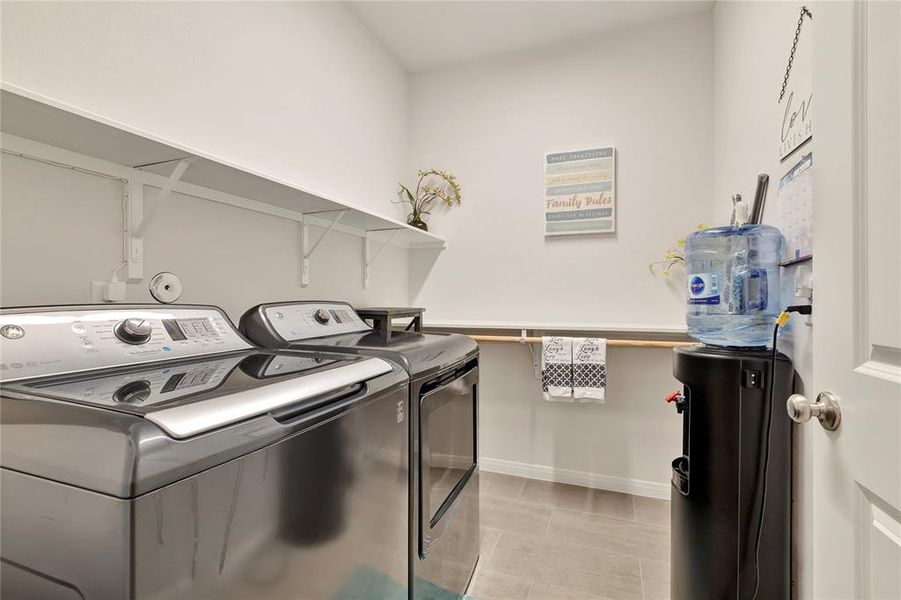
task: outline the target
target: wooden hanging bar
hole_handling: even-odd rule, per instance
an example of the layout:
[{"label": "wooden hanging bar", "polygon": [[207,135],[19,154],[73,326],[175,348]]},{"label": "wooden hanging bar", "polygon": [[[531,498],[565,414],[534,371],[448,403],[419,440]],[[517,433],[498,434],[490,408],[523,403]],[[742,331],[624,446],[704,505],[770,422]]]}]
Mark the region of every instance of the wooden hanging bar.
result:
[{"label": "wooden hanging bar", "polygon": [[[672,348],[691,345],[696,342],[665,341],[657,340],[608,339],[606,345],[616,347],[664,348]],[[489,335],[474,335],[470,336],[477,342],[498,343],[519,343],[540,344],[543,338],[539,337],[525,337],[511,336]]]}]

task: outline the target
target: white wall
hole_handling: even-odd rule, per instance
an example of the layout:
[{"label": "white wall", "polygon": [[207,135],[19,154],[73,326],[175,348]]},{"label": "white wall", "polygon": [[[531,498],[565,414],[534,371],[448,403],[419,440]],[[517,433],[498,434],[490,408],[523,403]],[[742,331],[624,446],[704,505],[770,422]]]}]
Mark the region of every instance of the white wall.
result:
[{"label": "white wall", "polygon": [[[776,103],[799,13],[799,4],[792,2],[718,2],[714,9],[715,148],[714,169],[714,213],[718,222],[727,222],[731,209],[731,195],[739,191],[746,200],[752,200],[758,173],[769,173],[771,182],[763,221],[774,225],[780,178],[794,162],[779,163],[778,149],[784,105]],[[811,428],[795,427],[795,498],[794,515],[798,598],[810,598],[810,559],[812,553],[810,530],[813,505],[809,495],[811,489]],[[808,387],[812,376],[812,322],[810,317],[795,315],[779,337],[779,349],[792,358],[797,375],[796,391],[809,394],[816,393]],[[798,269],[812,269],[812,261],[782,270],[782,304],[807,303],[794,298],[794,277]],[[815,23],[804,23],[804,36],[813,36]],[[803,151],[811,150],[813,142],[809,142]]]},{"label": "white wall", "polygon": [[528,349],[519,345],[488,343],[480,347],[480,453],[483,470],[494,471],[669,499],[669,461],[680,454],[682,420],[673,407],[664,403],[663,397],[680,385],[671,377],[673,352],[667,349],[608,348],[608,383],[606,404],[569,404],[542,400]]},{"label": "white wall", "polygon": [[[749,202],[753,197],[758,173],[769,173],[771,182],[763,221],[775,225],[775,211],[778,204],[778,181],[794,163],[793,158],[814,148],[811,141],[783,164],[779,161],[778,150],[784,105],[777,103],[778,96],[799,11],[799,5],[793,2],[749,2],[718,2],[714,9],[714,115],[714,214],[717,222],[727,222],[731,211],[733,193],[739,192]],[[810,381],[809,335],[799,326],[787,328],[780,339],[791,345],[797,370],[802,381]],[[793,280],[797,267],[783,270],[783,304],[793,303]],[[814,27],[808,20],[805,35],[813,35]],[[795,318],[792,325],[796,325],[803,319]],[[785,40],[781,45],[773,40]]]},{"label": "white wall", "polygon": [[[713,152],[712,16],[707,12],[551,47],[413,75],[411,82],[411,167],[440,167],[456,173],[463,187],[464,206],[432,219],[433,229],[452,241],[426,279],[415,273],[411,282],[416,303],[427,307],[426,320],[682,324],[684,304],[648,273],[648,263],[658,259],[696,224],[710,219]],[[541,469],[581,474],[586,480],[653,482],[668,497],[669,462],[680,450],[681,421],[661,400],[674,387],[670,351],[609,349],[609,396],[606,406],[545,405],[526,350],[518,346],[483,346],[481,453],[488,467],[520,462]],[[546,152],[605,146],[617,147],[617,230],[615,234],[546,239],[543,234],[543,159]]]},{"label": "white wall", "polygon": [[[386,214],[393,214],[394,187],[406,165],[407,76],[352,13],[341,3],[2,2],[2,80],[231,161]],[[181,276],[186,288],[181,301],[222,304],[234,318],[256,301],[296,298],[339,298],[362,304],[407,303],[409,262],[407,252],[389,246],[373,266],[371,289],[361,290],[361,239],[335,232],[319,247],[312,261],[311,287],[298,287],[298,233],[294,222],[176,195],[145,236],[145,275],[168,269]],[[90,280],[106,280],[121,259],[121,192],[117,183],[5,155],[2,160],[2,305],[90,301]],[[128,288],[129,301],[150,301],[145,282]]]},{"label": "white wall", "polygon": [[[311,286],[300,288],[298,223],[175,193],[144,236],[145,282],[127,285],[129,302],[153,302],[147,287],[150,276],[161,271],[175,272],[185,287],[180,302],[218,304],[235,320],[249,307],[264,301],[335,298],[363,305],[405,303],[409,269],[407,250],[393,246],[387,247],[372,266],[370,288],[363,290],[361,284],[362,239],[335,231],[322,243],[311,260]],[[4,154],[0,160],[3,175],[0,185],[0,269],[2,276],[0,306],[91,302],[91,280],[107,280],[122,258],[122,183]],[[145,196],[150,202],[156,190],[145,186]],[[310,227],[314,236],[321,235],[321,228]]]},{"label": "white wall", "polygon": [[[714,132],[715,164],[713,182],[715,214],[718,222],[728,222],[732,206],[731,196],[737,192],[749,203],[753,198],[758,174],[767,173],[771,176],[764,221],[774,222],[779,177],[787,170],[780,165],[778,150],[784,105],[777,102],[801,5],[792,1],[762,2],[752,1],[718,2],[714,9],[715,48],[714,53]],[[812,34],[812,24],[809,20],[804,24],[805,36]]]},{"label": "white wall", "polygon": [[395,214],[390,202],[405,165],[407,82],[406,74],[344,3],[289,2],[2,2],[2,80],[232,162],[386,214]]},{"label": "white wall", "polygon": [[[411,81],[411,168],[437,166],[454,172],[463,186],[464,206],[432,219],[433,229],[453,240],[418,296],[435,319],[681,324],[684,306],[648,273],[648,263],[662,258],[665,251],[699,222],[709,218],[712,158],[712,31],[709,12],[558,46],[414,75]],[[545,238],[543,234],[543,160],[546,152],[605,146],[616,146],[617,233],[613,234]]]}]

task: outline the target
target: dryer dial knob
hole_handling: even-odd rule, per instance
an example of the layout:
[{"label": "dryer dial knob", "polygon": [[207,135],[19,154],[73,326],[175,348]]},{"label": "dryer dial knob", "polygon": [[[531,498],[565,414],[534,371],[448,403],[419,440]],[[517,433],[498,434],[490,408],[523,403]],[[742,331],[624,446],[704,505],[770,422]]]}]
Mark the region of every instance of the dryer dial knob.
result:
[{"label": "dryer dial knob", "polygon": [[324,309],[318,309],[314,315],[314,319],[321,324],[326,324],[331,320],[331,316],[328,310]]},{"label": "dryer dial knob", "polygon": [[136,318],[129,318],[115,325],[114,332],[117,338],[126,343],[136,345],[142,344],[150,340],[152,332],[152,327],[150,323],[144,319]]}]

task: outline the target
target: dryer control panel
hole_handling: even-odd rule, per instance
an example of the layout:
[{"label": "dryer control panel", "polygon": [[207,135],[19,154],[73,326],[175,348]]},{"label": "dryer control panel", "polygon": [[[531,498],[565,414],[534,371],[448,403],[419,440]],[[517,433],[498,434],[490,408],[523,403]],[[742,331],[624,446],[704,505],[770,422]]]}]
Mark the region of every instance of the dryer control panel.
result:
[{"label": "dryer control panel", "polygon": [[0,380],[5,382],[34,377],[73,373],[93,369],[114,367],[248,349],[252,348],[237,332],[224,313],[215,307],[200,307],[152,306],[96,306],[0,310]]},{"label": "dryer control panel", "polygon": [[289,342],[345,333],[367,331],[371,329],[359,316],[349,304],[336,302],[303,302],[268,306],[263,310],[265,318],[280,337]]}]

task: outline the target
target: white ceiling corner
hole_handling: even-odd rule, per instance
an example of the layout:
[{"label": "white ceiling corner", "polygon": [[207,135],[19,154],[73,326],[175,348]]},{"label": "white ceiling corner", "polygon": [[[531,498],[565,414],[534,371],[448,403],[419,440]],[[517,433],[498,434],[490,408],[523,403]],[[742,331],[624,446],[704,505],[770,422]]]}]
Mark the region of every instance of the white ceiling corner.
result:
[{"label": "white ceiling corner", "polygon": [[415,72],[543,46],[548,46],[599,33],[710,10],[714,0],[662,0],[526,1],[520,0],[436,1],[355,0],[347,3],[350,7],[407,70]]}]

